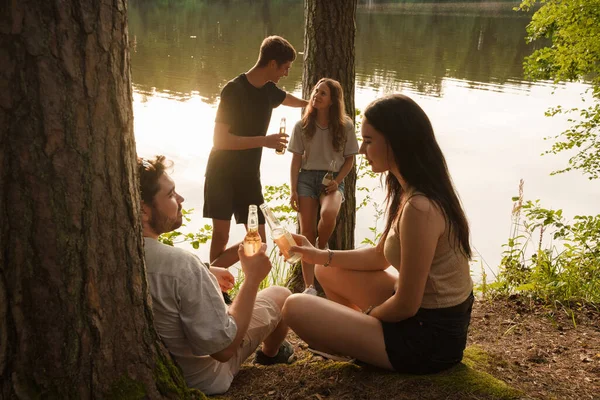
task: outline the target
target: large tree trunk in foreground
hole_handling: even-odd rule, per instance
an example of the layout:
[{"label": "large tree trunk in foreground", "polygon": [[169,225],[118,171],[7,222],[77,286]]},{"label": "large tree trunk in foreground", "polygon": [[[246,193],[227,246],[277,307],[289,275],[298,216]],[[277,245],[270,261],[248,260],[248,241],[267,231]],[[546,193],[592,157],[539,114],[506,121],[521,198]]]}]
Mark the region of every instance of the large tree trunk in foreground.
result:
[{"label": "large tree trunk in foreground", "polygon": [[64,0],[0,1],[0,248],[0,399],[22,398],[82,399],[99,398],[185,398],[191,395],[161,344],[154,329],[144,265],[136,171],[127,26],[127,5],[119,0],[111,2]]},{"label": "large tree trunk in foreground", "polygon": [[[354,92],[355,88],[355,27],[357,0],[305,0],[304,7],[305,28],[304,33],[304,57],[302,86],[303,90],[303,98],[308,99],[314,86],[318,80],[324,77],[331,78],[339,81],[344,91],[345,107],[350,118],[354,121],[355,117]],[[330,249],[354,249],[354,234],[356,222],[356,170],[354,166],[345,179],[345,201],[342,205],[338,216],[336,229],[329,241]],[[299,275],[301,271],[299,266],[294,273],[290,283],[292,287],[298,286],[303,286],[302,279]]]}]

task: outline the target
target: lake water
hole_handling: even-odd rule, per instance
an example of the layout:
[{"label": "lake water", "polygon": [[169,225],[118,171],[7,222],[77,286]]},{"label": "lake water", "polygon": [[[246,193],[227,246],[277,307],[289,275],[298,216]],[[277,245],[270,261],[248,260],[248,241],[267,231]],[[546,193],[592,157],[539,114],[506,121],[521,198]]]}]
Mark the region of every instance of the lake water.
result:
[{"label": "lake water", "polygon": [[[522,60],[535,48],[525,43],[524,36],[529,17],[511,10],[518,2],[500,3],[411,4],[386,7],[360,5],[357,14],[355,107],[362,109],[372,100],[382,95],[397,92],[412,96],[429,115],[470,222],[473,243],[477,254],[473,272],[476,277],[480,274],[480,260],[491,274],[496,270],[510,229],[511,197],[517,195],[519,179],[524,179],[526,199],[541,199],[545,208],[562,208],[567,216],[600,213],[600,185],[576,172],[551,177],[549,172],[566,166],[567,156],[539,156],[551,145],[544,137],[556,135],[568,126],[565,118],[544,117],[546,108],[560,104],[567,108],[582,105],[581,95],[588,87],[580,83],[554,86],[548,83],[533,84],[523,79]],[[130,0],[129,21],[134,99],[135,132],[138,154],[149,157],[155,154],[163,154],[175,161],[174,177],[178,190],[186,199],[183,207],[196,209],[186,230],[194,230],[210,221],[202,218],[204,172],[211,147],[214,121],[220,90],[227,81],[253,66],[262,39],[269,34],[284,35],[301,53],[303,44],[303,2],[299,0],[277,1],[170,1]],[[265,148],[261,170],[263,185],[278,185],[289,181],[290,155],[276,156],[272,150]],[[301,96],[302,55],[298,57],[288,77],[279,82],[283,89]],[[357,215],[356,244],[372,234],[368,228],[374,225],[373,208],[364,208]],[[270,132],[276,132],[281,117],[287,117],[289,127],[300,118],[299,110],[281,107],[274,110]],[[232,225],[231,242],[242,240],[244,227]],[[207,245],[197,250],[203,259],[209,259]],[[379,181],[367,181],[358,184],[375,188]]]}]

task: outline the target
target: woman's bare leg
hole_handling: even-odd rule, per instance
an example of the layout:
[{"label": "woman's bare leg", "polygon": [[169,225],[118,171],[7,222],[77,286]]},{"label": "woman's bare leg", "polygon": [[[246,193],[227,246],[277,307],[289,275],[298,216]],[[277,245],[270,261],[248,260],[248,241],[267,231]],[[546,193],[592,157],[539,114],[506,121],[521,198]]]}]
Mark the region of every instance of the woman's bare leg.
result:
[{"label": "woman's bare leg", "polygon": [[297,294],[289,297],[286,301],[283,311],[283,321],[300,337],[313,348],[330,353],[335,353],[350,356],[375,366],[391,370],[393,368],[390,363],[386,352],[382,327],[379,320],[328,300],[312,296]]},{"label": "woman's bare leg", "polygon": [[[300,196],[298,201],[299,203],[299,218],[301,234],[303,235],[313,244],[315,243],[316,235],[316,223],[318,208],[318,200],[310,197]],[[314,264],[306,263],[302,260],[302,267],[303,279],[306,287],[314,284]]]},{"label": "woman's bare leg", "polygon": [[325,267],[321,265],[317,265],[315,269],[316,276],[324,290],[328,299],[351,308],[360,310],[364,310],[371,306],[379,305],[392,296],[395,284],[398,276],[390,270],[368,271],[349,270],[331,267]]},{"label": "woman's bare leg", "polygon": [[324,248],[335,228],[337,216],[341,207],[342,199],[341,192],[337,191],[334,193],[320,196],[321,209],[320,212],[320,218],[317,230],[318,234],[319,243],[317,243],[317,248]]}]

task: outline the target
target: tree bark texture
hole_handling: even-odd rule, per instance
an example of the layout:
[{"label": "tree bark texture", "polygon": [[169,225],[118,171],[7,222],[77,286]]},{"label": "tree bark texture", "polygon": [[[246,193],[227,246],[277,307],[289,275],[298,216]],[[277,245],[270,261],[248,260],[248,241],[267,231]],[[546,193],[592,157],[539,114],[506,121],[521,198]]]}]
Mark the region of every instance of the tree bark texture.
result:
[{"label": "tree bark texture", "polygon": [[0,0],[0,399],[52,398],[57,399],[189,397],[189,393],[154,331],[143,256],[133,125],[126,2],[122,0]]},{"label": "tree bark texture", "polygon": [[[304,7],[305,28],[304,39],[303,88],[303,98],[308,99],[313,88],[317,81],[324,77],[335,79],[340,82],[344,92],[345,107],[349,117],[354,121],[355,117],[354,91],[355,87],[355,27],[357,0],[305,0]],[[356,221],[356,199],[355,195],[356,181],[356,170],[355,165],[345,179],[345,200],[342,204],[338,217],[336,229],[328,242],[331,249],[354,249],[354,233]]]}]

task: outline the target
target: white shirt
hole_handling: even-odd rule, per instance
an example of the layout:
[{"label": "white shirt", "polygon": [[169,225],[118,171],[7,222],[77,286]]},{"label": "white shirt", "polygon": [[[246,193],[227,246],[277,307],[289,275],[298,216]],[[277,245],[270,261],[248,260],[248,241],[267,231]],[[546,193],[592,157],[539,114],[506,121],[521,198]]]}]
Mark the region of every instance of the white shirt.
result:
[{"label": "white shirt", "polygon": [[145,256],[148,281],[153,303],[154,322],[157,330],[169,351],[174,357],[181,367],[188,386],[199,389],[207,393],[218,393],[221,388],[229,386],[233,377],[226,362],[222,364],[209,355],[224,349],[232,343],[237,333],[237,326],[234,319],[228,313],[216,278],[195,255],[182,249],[165,245],[151,238],[145,238]]},{"label": "white shirt", "polygon": [[358,153],[359,148],[353,124],[351,120],[347,120],[344,126],[346,137],[345,143],[341,151],[337,152],[333,149],[332,139],[328,128],[323,129],[317,125],[315,134],[309,142],[302,131],[302,121],[300,120],[295,125],[288,147],[289,151],[303,156],[301,168],[305,170],[321,170],[328,171],[332,160],[336,161],[334,173],[341,169],[346,157],[354,155]]}]

